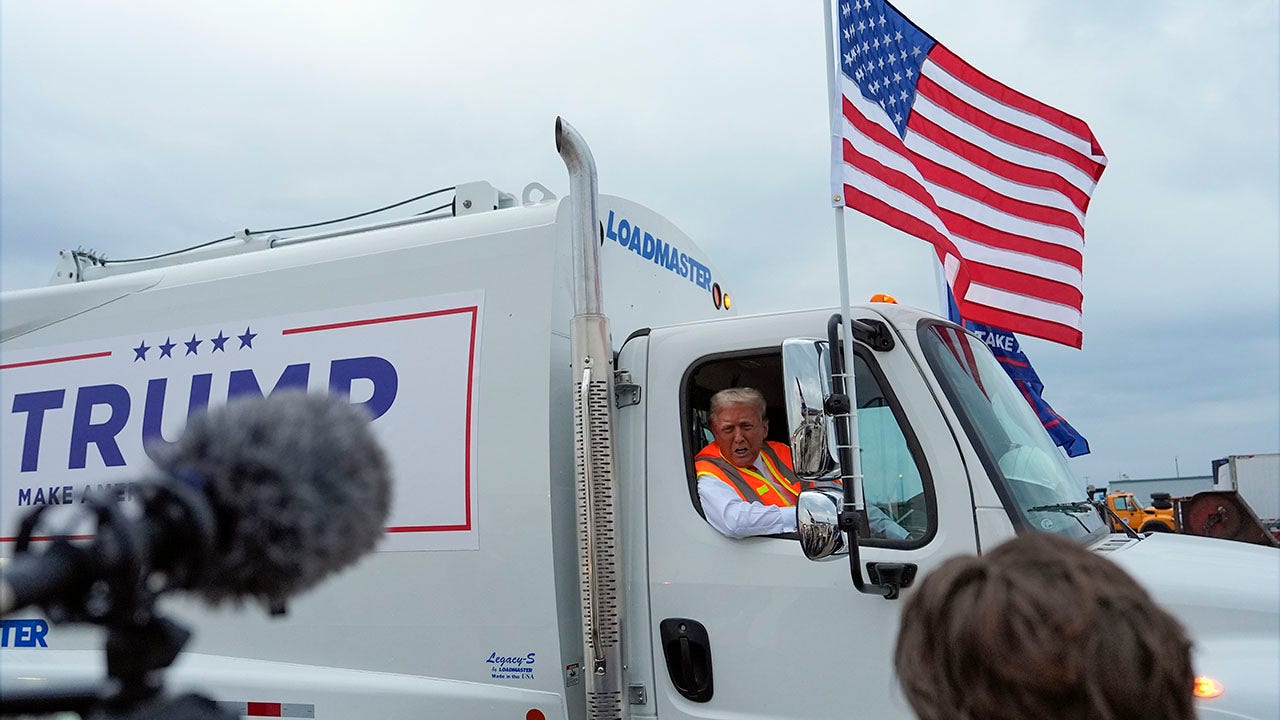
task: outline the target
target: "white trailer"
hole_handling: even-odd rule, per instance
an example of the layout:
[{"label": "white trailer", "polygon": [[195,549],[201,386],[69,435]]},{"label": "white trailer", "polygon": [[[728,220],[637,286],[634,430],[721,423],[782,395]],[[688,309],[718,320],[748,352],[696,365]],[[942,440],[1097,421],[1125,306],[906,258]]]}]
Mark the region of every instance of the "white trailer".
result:
[{"label": "white trailer", "polygon": [[1231,490],[1239,493],[1266,527],[1275,528],[1280,522],[1280,453],[1264,453],[1266,454],[1231,455],[1213,462],[1214,490]]},{"label": "white trailer", "polygon": [[[0,517],[7,551],[16,519],[38,503],[76,503],[85,488],[128,481],[148,470],[144,441],[171,441],[189,413],[232,396],[297,386],[342,394],[370,409],[395,473],[395,503],[384,545],[359,565],[293,602],[283,618],[243,610],[211,610],[168,595],[162,606],[195,629],[195,641],[171,671],[171,686],[196,687],[247,717],[400,718],[910,718],[890,669],[900,611],[913,583],[951,555],[984,551],[1020,533],[1048,532],[1066,535],[1123,566],[1186,624],[1195,642],[1195,670],[1218,680],[1226,692],[1198,704],[1201,717],[1275,718],[1280,702],[1280,551],[1172,534],[1136,539],[1110,535],[1098,516],[1032,509],[1086,499],[1033,413],[980,341],[934,315],[883,302],[856,307],[854,374],[866,502],[909,531],[902,541],[863,536],[846,562],[809,562],[834,550],[787,537],[725,538],[707,524],[695,499],[692,455],[704,444],[708,395],[731,384],[757,386],[770,402],[772,438],[788,441],[801,422],[826,422],[815,400],[830,392],[829,309],[737,317],[718,269],[673,223],[637,203],[596,193],[594,168],[582,139],[558,125],[557,143],[570,169],[571,197],[560,201],[531,187],[519,201],[480,183],[459,187],[456,217],[388,223],[342,232],[268,239],[247,235],[223,249],[131,264],[96,264],[68,253],[53,286],[4,294],[0,302]],[[102,673],[99,633],[29,613],[6,619],[0,673],[5,693]]]}]

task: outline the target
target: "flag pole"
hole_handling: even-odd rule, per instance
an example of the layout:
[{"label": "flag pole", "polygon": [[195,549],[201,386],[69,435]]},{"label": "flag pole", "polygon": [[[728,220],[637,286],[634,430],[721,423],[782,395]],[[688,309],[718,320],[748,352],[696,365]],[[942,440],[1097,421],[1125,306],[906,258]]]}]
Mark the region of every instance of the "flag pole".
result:
[{"label": "flag pole", "polygon": [[936,287],[938,295],[939,311],[939,315],[950,319],[950,302],[949,297],[950,286],[947,281],[941,259],[937,257],[935,252],[934,257],[934,266]]},{"label": "flag pole", "polygon": [[844,483],[852,483],[855,510],[860,510],[864,505],[858,424],[856,390],[853,370],[855,363],[852,338],[852,325],[846,244],[846,233],[844,209],[843,182],[837,170],[843,163],[842,116],[842,104],[840,91],[836,81],[834,41],[833,10],[831,0],[824,0],[825,41],[832,150],[831,181],[831,198],[835,224],[842,325],[843,377],[846,395],[849,399],[848,428],[851,461],[847,476],[841,478]]}]

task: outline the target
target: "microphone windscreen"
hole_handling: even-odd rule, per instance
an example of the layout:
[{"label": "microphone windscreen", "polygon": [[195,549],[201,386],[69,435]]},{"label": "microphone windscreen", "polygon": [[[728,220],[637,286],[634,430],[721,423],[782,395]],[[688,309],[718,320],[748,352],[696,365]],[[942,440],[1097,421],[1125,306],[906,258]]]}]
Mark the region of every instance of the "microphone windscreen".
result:
[{"label": "microphone windscreen", "polygon": [[382,536],[390,505],[391,487],[387,462],[371,431],[367,413],[343,398],[286,391],[267,398],[239,399],[191,418],[180,440],[158,452],[157,464],[173,478],[202,487],[217,521],[214,551],[189,586],[213,605],[226,600],[256,599],[272,605],[305,590],[372,550]]}]

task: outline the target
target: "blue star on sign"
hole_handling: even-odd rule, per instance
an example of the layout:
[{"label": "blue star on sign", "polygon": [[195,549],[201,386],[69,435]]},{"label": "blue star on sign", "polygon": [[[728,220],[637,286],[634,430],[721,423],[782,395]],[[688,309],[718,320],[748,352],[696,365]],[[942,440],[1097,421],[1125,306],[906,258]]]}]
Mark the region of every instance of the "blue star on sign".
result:
[{"label": "blue star on sign", "polygon": [[244,334],[237,336],[240,342],[239,349],[247,348],[252,349],[252,340],[258,335],[255,333],[251,333],[249,327],[246,327]]},{"label": "blue star on sign", "polygon": [[220,329],[218,336],[210,339],[214,347],[211,352],[225,351],[224,345],[230,338],[224,335]]},{"label": "blue star on sign", "polygon": [[151,349],[150,346],[145,345],[145,340],[142,340],[137,348],[133,348],[135,355],[134,362],[141,360],[145,361],[147,352]]},{"label": "blue star on sign", "polygon": [[197,340],[194,332],[191,341],[185,341],[183,343],[186,347],[186,355],[198,354],[198,346],[204,341],[200,340]]},{"label": "blue star on sign", "polygon": [[167,337],[165,343],[158,346],[161,352],[160,357],[172,357],[171,353],[176,344],[171,342],[171,338]]}]

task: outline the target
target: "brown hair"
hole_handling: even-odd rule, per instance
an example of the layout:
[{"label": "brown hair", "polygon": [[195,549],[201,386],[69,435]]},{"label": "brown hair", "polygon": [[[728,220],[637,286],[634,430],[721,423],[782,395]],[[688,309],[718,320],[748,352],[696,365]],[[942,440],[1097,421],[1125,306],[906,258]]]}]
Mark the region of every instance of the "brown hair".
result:
[{"label": "brown hair", "polygon": [[1141,717],[1186,720],[1194,719],[1190,642],[1179,622],[1155,604],[1146,591],[1117,565],[1070,540],[1045,533],[1030,533],[1009,541],[983,556],[952,557],[929,575],[904,606],[894,666],[907,699],[921,720],[1117,720]]}]

